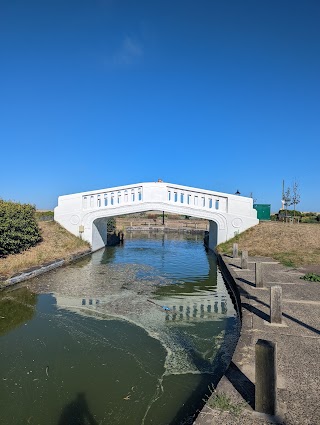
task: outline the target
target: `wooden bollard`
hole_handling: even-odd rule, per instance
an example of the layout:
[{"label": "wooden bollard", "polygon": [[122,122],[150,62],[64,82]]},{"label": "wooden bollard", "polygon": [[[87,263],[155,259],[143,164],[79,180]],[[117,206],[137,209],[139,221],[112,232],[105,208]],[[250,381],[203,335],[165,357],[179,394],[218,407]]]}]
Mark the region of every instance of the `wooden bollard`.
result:
[{"label": "wooden bollard", "polygon": [[262,413],[272,415],[276,415],[276,402],[277,380],[276,350],[276,344],[270,341],[259,339],[255,346],[255,410]]},{"label": "wooden bollard", "polygon": [[238,245],[239,244],[235,243],[233,245],[233,258],[238,258]]},{"label": "wooden bollard", "polygon": [[248,267],[248,251],[242,251],[241,254],[241,268],[243,269],[247,269]]},{"label": "wooden bollard", "polygon": [[270,289],[270,322],[273,323],[277,324],[281,324],[282,320],[282,287],[280,286],[272,286]]},{"label": "wooden bollard", "polygon": [[255,263],[255,286],[259,288],[262,288],[263,286],[263,280],[262,267],[263,267],[262,263],[258,262],[260,263]]}]

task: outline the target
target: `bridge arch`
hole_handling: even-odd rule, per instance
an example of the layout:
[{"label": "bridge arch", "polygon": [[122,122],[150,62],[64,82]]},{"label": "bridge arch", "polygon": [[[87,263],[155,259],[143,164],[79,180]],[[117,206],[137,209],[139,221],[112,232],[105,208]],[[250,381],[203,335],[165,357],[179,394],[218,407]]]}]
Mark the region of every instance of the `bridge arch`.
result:
[{"label": "bridge arch", "polygon": [[245,197],[161,182],[157,183],[143,183],[69,195],[60,196],[54,212],[55,220],[72,233],[78,236],[80,235],[91,244],[93,251],[102,248],[106,243],[108,218],[121,215],[151,211],[163,211],[174,214],[187,215],[208,220],[210,224],[209,231],[209,247],[213,249],[218,244],[232,238],[235,234],[255,225],[259,222],[256,217],[256,212],[253,208],[253,199]]}]

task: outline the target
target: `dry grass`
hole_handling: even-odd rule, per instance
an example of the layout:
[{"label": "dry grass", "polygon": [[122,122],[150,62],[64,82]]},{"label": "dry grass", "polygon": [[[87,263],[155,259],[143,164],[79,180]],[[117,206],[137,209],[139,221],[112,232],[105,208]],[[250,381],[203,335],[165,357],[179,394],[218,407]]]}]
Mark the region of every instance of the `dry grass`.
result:
[{"label": "dry grass", "polygon": [[53,222],[40,222],[39,225],[41,229],[43,241],[32,248],[19,254],[10,255],[5,258],[0,258],[0,278],[5,279],[10,277],[17,273],[21,272],[30,268],[44,264],[59,259],[68,259],[73,255],[79,253],[84,252],[90,248],[88,243],[75,236],[68,232],[57,223],[52,221]]},{"label": "dry grass", "polygon": [[288,266],[298,266],[314,264],[319,266],[320,262],[320,224],[293,224],[277,222],[261,222],[260,224],[239,235],[235,238],[223,244],[218,247],[219,252],[232,253],[232,247],[234,242],[238,243],[240,251],[248,249],[249,255],[258,256],[268,256],[273,258]]}]

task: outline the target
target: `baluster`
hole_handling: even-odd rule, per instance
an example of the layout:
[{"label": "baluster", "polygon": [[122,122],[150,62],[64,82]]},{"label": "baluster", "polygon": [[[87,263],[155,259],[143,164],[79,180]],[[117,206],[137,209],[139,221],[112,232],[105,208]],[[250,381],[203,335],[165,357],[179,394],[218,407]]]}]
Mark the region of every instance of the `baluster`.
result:
[{"label": "baluster", "polygon": [[84,196],[83,199],[83,209],[86,209],[88,206],[87,200],[87,196]]}]

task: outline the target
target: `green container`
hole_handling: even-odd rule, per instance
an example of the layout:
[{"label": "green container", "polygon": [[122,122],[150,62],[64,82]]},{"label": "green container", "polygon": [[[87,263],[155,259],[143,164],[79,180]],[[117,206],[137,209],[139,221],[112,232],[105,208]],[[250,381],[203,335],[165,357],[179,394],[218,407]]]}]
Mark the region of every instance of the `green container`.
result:
[{"label": "green container", "polygon": [[253,204],[253,208],[257,210],[257,219],[262,220],[270,220],[270,212],[271,204]]}]

